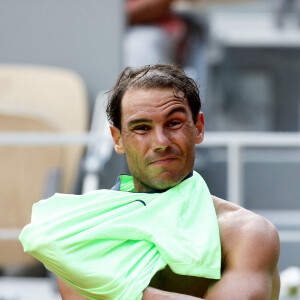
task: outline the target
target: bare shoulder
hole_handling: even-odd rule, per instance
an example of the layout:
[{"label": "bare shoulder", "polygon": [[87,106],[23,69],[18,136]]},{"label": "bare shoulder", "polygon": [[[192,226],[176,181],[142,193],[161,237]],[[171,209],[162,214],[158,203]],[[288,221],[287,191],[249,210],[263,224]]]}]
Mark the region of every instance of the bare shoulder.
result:
[{"label": "bare shoulder", "polygon": [[[209,289],[205,299],[242,299],[279,300],[280,281],[277,266],[279,256],[280,246],[277,230],[273,224],[261,216],[234,204],[213,196],[213,200],[218,220],[220,232],[222,251],[222,273],[221,280]],[[234,289],[234,294],[231,293]]]},{"label": "bare shoulder", "polygon": [[[269,221],[261,216],[239,206],[214,196],[213,199],[219,224],[224,262],[228,264],[235,264],[243,255],[245,263],[246,262],[251,259],[251,264],[269,264],[270,268],[276,267],[279,255],[280,245],[278,233],[274,225]],[[238,263],[241,264],[240,260]]]}]

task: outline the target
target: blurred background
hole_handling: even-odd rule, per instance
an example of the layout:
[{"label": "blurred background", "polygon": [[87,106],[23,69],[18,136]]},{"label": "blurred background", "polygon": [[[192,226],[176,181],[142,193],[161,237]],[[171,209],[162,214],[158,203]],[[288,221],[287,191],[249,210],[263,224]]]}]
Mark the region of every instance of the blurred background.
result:
[{"label": "blurred background", "polygon": [[[183,67],[187,73],[199,83],[205,118],[206,135],[204,143],[197,147],[195,169],[202,174],[213,194],[241,205],[270,219],[279,231],[281,242],[281,254],[278,267],[282,275],[282,299],[300,299],[300,190],[300,0],[109,0],[0,0],[0,216],[0,300],[40,299],[41,294],[45,300],[59,300],[55,277],[35,260],[24,253],[18,239],[21,228],[30,222],[31,206],[36,202],[57,192],[81,194],[95,189],[112,187],[118,174],[128,172],[125,158],[114,153],[105,113],[106,93],[114,84],[124,67],[156,63],[175,63]],[[283,272],[294,266],[290,276]]]}]

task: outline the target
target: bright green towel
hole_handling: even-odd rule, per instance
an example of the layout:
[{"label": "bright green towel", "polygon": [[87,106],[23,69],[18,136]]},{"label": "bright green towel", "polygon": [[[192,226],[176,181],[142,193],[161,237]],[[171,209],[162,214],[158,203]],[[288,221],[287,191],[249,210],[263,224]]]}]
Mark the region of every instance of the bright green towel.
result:
[{"label": "bright green towel", "polygon": [[80,196],[56,194],[49,199],[40,201],[33,206],[31,223],[24,227],[20,237],[24,250],[42,262],[47,268],[55,273],[80,294],[89,299],[117,299],[127,300],[142,299],[142,293],[156,272],[168,264],[175,273],[216,279],[220,279],[221,259],[221,250],[218,224],[214,207],[210,193],[202,177],[194,171],[192,176],[171,189],[161,193],[135,193],[124,191],[133,189],[132,180],[129,176],[121,178],[124,182],[121,186],[122,191],[108,190],[100,190]]}]

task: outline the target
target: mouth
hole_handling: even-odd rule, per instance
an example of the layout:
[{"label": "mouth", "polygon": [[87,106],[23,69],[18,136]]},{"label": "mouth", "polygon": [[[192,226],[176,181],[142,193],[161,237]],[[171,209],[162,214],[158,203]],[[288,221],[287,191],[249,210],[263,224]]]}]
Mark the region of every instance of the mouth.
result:
[{"label": "mouth", "polygon": [[161,158],[150,162],[149,165],[155,165],[162,166],[170,164],[177,160],[177,158],[171,157],[164,157],[166,158]]}]

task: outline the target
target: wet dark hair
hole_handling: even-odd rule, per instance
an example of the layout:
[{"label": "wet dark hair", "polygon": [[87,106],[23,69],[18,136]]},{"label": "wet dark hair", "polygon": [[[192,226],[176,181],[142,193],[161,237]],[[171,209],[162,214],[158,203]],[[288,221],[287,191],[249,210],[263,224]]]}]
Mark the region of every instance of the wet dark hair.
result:
[{"label": "wet dark hair", "polygon": [[186,98],[192,113],[194,123],[196,123],[197,117],[201,108],[201,103],[198,86],[194,80],[188,77],[180,67],[174,65],[164,64],[157,64],[155,65],[149,65],[137,68],[127,67],[121,74],[116,84],[108,93],[109,94],[107,107],[106,111],[109,122],[120,130],[121,130],[121,104],[124,94],[129,90],[135,88],[143,88],[147,89],[154,88],[174,88],[174,96],[179,99],[183,99]]}]

